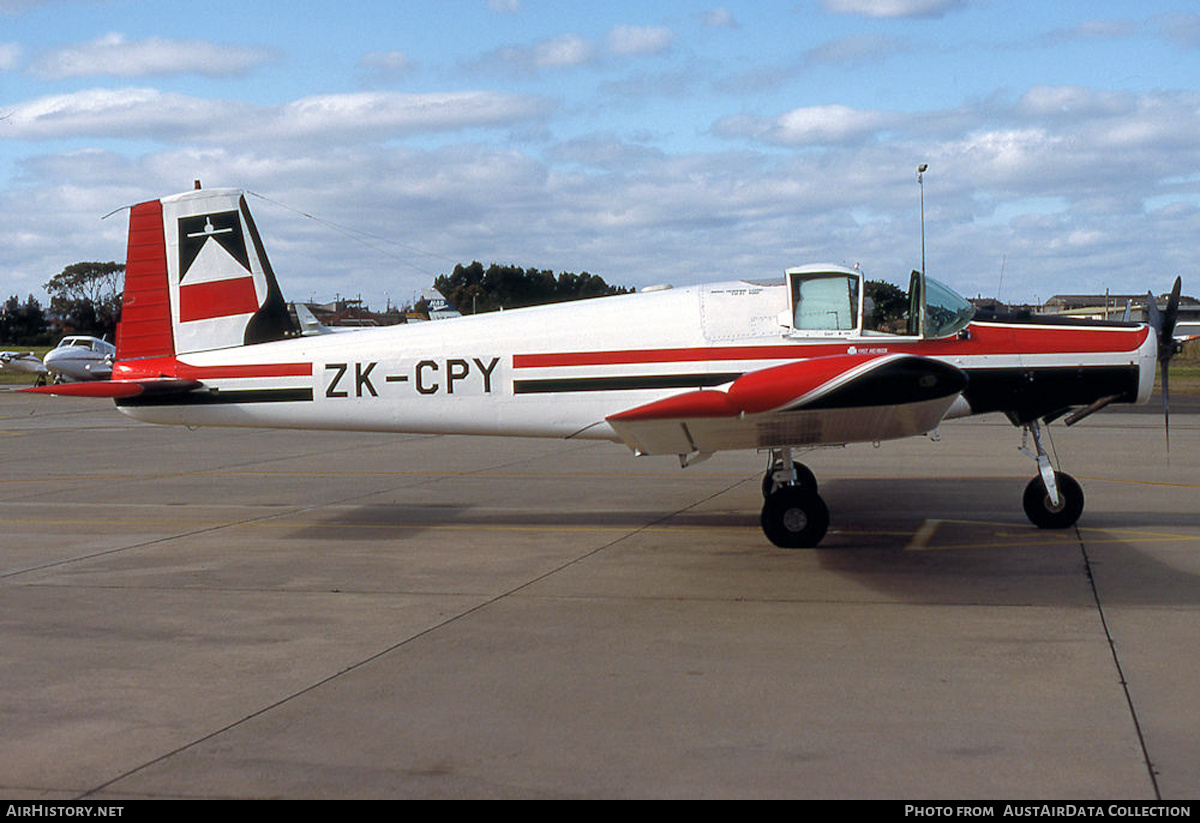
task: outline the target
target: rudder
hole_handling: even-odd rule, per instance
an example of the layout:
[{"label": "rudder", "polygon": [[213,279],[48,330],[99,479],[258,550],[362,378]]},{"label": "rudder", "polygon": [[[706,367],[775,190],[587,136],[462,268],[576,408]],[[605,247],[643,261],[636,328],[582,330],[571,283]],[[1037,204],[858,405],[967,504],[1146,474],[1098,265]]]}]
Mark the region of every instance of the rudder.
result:
[{"label": "rudder", "polygon": [[242,192],[218,189],[193,191],[140,204],[131,210],[122,319],[118,332],[117,361],[163,357],[253,344],[295,336],[299,331],[291,319]]}]

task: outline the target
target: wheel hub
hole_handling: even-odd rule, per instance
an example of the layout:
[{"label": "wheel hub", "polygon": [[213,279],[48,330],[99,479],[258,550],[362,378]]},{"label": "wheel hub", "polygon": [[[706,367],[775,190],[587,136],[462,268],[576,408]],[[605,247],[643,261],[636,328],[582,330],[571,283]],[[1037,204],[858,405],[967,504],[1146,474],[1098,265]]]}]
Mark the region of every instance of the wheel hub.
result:
[{"label": "wheel hub", "polygon": [[808,519],[807,515],[802,509],[796,508],[789,508],[784,514],[782,520],[784,526],[791,532],[800,532],[804,530],[808,523]]}]

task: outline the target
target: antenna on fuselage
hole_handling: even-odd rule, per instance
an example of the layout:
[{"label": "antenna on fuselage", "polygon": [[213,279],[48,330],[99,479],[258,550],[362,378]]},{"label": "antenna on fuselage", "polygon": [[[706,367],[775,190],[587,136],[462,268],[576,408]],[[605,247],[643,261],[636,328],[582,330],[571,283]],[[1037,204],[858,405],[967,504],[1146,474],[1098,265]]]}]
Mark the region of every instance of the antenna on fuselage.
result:
[{"label": "antenna on fuselage", "polygon": [[917,177],[920,189],[920,213],[922,262],[921,273],[924,277],[926,270],[925,237],[924,203],[923,202],[923,174],[928,170],[928,164],[921,164],[917,170]]}]

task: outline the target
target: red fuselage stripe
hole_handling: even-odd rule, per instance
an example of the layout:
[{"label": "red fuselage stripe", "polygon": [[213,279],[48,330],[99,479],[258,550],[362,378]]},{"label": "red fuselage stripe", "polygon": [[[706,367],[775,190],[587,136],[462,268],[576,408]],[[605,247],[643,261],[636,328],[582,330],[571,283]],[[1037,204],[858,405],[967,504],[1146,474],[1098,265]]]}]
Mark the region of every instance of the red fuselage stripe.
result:
[{"label": "red fuselage stripe", "polygon": [[238,365],[199,367],[178,363],[177,377],[200,380],[226,378],[281,377],[312,376],[312,363],[293,363]]},{"label": "red fuselage stripe", "polygon": [[1148,331],[1145,327],[1122,329],[1106,328],[993,326],[972,324],[970,339],[960,340],[955,338],[928,341],[892,340],[885,337],[832,341],[825,343],[800,342],[790,345],[712,347],[520,354],[513,355],[513,368],[536,368],[717,361],[771,360],[775,359],[788,360],[847,353],[848,346],[894,353],[905,353],[926,356],[1016,355],[1025,354],[1116,352],[1134,351],[1145,341]]},{"label": "red fuselage stripe", "polygon": [[132,380],[167,376],[195,380],[230,378],[290,377],[308,377],[312,375],[312,363],[284,363],[210,366],[193,366],[171,358],[155,358],[143,360],[118,361],[114,368],[114,378]]}]

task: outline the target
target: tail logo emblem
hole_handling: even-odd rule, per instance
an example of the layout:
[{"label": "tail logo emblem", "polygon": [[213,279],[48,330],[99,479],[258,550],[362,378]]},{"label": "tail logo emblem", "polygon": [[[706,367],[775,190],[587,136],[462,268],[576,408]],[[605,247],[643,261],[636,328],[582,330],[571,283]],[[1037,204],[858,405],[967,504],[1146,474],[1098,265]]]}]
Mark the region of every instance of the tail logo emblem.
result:
[{"label": "tail logo emblem", "polygon": [[240,221],[240,217],[237,211],[223,212],[179,218],[180,256],[180,282],[182,283],[192,265],[202,250],[210,240],[218,244],[249,273],[250,265]]}]

